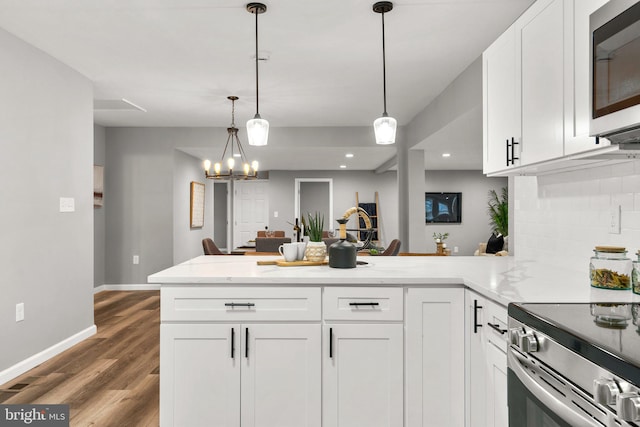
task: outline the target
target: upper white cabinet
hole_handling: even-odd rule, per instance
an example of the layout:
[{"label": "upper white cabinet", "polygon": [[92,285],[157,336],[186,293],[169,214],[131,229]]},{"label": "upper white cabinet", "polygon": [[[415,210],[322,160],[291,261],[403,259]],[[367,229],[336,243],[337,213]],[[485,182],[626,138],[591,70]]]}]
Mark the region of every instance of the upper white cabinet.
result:
[{"label": "upper white cabinet", "polygon": [[[609,143],[604,140],[597,146],[594,138],[589,137],[589,15],[607,0],[538,0],[483,53],[483,121],[484,174],[510,174],[515,167],[518,172],[527,166],[561,159],[566,156],[598,148]],[[514,138],[515,145],[510,145],[510,138]]]},{"label": "upper white cabinet", "polygon": [[516,73],[520,78],[520,84],[517,92],[521,110],[521,147],[522,164],[528,164],[563,156],[564,86],[563,82],[564,72],[564,43],[563,8],[564,0],[538,0],[515,22],[517,48],[521,56],[516,63]]},{"label": "upper white cabinet", "polygon": [[565,97],[566,101],[565,110],[565,154],[572,154],[589,150],[602,146],[610,145],[608,140],[602,138],[597,146],[594,138],[589,136],[589,123],[591,111],[590,102],[590,75],[589,71],[590,43],[589,15],[606,3],[609,0],[576,0],[568,3],[572,10],[568,15],[569,19],[565,21],[565,25],[573,35],[573,45],[565,46],[568,62],[565,66],[568,74],[565,81],[574,83],[565,85]]},{"label": "upper white cabinet", "polygon": [[516,78],[516,49],[515,28],[513,25],[495,41],[483,54],[483,159],[483,173],[490,173],[520,164],[519,157],[519,149],[516,144],[520,139],[520,116],[516,96],[517,83]]}]

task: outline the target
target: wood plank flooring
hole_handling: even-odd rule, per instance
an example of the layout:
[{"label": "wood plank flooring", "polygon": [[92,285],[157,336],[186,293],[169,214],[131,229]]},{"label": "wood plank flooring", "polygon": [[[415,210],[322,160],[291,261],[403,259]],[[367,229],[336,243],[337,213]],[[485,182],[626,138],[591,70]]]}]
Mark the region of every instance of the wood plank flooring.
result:
[{"label": "wood plank flooring", "polygon": [[0,386],[0,404],[70,404],[70,425],[74,427],[95,426],[102,427],[119,426],[159,426],[159,326],[160,322],[159,291],[104,291],[94,295],[94,312],[97,334],[9,382]]}]

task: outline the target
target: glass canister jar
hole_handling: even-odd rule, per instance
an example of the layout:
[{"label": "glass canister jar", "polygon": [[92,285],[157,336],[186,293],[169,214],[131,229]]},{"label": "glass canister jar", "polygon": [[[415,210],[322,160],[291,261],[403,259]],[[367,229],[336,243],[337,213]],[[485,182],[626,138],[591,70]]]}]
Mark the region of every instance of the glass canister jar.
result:
[{"label": "glass canister jar", "polygon": [[640,294],[640,250],[638,250],[636,254],[637,258],[637,259],[633,261],[632,280],[633,292],[636,294]]},{"label": "glass canister jar", "polygon": [[631,284],[632,262],[627,256],[626,248],[622,247],[606,246],[596,246],[594,250],[594,255],[591,259],[590,264],[590,278],[592,287],[618,290],[627,290],[631,289]]}]

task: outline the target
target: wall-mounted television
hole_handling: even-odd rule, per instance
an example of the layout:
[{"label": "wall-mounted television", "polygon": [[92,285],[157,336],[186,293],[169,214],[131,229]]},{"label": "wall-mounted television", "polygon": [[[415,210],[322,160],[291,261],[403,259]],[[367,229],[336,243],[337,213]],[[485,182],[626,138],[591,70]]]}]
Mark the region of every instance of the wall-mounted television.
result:
[{"label": "wall-mounted television", "polygon": [[461,223],[461,199],[462,193],[458,192],[427,192],[425,195],[425,223]]}]

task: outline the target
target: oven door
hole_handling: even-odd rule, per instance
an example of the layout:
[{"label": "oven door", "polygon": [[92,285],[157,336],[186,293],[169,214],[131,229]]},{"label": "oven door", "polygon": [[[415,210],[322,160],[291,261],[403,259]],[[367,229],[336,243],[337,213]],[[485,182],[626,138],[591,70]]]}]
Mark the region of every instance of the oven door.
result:
[{"label": "oven door", "polygon": [[607,417],[605,413],[583,397],[575,394],[575,390],[567,379],[559,377],[558,373],[534,359],[529,357],[510,347],[508,351],[508,396],[509,426],[528,427],[601,427],[607,424]]}]

